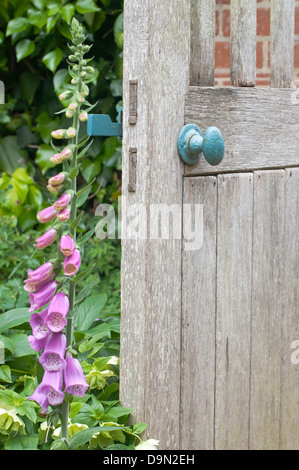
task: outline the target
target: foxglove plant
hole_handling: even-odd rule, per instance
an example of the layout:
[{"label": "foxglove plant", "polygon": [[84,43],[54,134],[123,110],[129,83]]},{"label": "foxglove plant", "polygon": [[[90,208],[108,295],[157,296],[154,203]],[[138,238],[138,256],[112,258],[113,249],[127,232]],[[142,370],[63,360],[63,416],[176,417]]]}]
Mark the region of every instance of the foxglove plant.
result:
[{"label": "foxglove plant", "polygon": [[28,277],[25,281],[24,289],[29,293],[32,335],[28,338],[32,348],[39,353],[39,361],[44,369],[43,379],[30,398],[40,404],[43,413],[48,412],[48,407],[61,405],[61,438],[68,439],[69,406],[66,394],[83,397],[88,388],[80,362],[72,355],[76,352],[72,349],[73,335],[73,318],[76,288],[75,276],[81,265],[81,255],[76,239],[76,229],[78,224],[77,209],[84,201],[78,199],[84,192],[88,195],[89,186],[78,193],[76,180],[81,162],[91,143],[86,138],[83,142],[79,142],[80,123],[86,121],[88,112],[94,107],[85,100],[89,92],[87,84],[93,79],[94,69],[86,64],[92,59],[84,59],[84,55],[90,50],[90,46],[83,44],[85,38],[83,29],[77,20],[73,19],[71,25],[72,44],[70,48],[72,52],[68,59],[71,84],[59,97],[64,104],[67,99],[68,105],[62,111],[73,122],[68,128],[55,130],[50,134],[54,139],[63,141],[62,147],[58,148],[52,143],[55,153],[50,159],[52,163],[63,166],[63,170],[49,179],[47,188],[51,194],[57,195],[52,204],[38,213],[37,218],[41,224],[50,224],[49,228],[36,241],[35,248],[40,250],[58,242],[57,257],[43,264],[34,271],[28,270]]}]

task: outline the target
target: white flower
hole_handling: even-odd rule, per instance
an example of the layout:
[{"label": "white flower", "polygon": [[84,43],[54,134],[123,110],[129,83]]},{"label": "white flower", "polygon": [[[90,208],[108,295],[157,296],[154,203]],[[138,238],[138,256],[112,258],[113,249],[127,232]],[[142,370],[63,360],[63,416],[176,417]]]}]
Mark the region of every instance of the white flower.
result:
[{"label": "white flower", "polygon": [[159,445],[159,440],[153,439],[149,439],[145,441],[140,443],[140,444],[136,446],[135,450],[157,450],[157,446]]}]

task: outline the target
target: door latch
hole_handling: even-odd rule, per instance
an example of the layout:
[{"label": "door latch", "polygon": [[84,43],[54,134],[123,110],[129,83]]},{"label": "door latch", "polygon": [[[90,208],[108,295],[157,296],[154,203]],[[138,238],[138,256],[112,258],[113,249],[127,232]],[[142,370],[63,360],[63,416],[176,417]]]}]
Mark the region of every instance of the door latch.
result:
[{"label": "door latch", "polygon": [[123,131],[122,130],[122,118],[123,108],[120,108],[118,114],[118,123],[113,123],[109,115],[103,114],[92,114],[88,115],[87,126],[87,134],[90,136],[106,136],[104,137],[116,136],[122,138]]},{"label": "door latch", "polygon": [[179,135],[177,145],[179,154],[182,160],[188,165],[192,165],[197,164],[203,153],[206,160],[210,165],[215,166],[219,165],[224,157],[225,147],[223,137],[219,129],[213,126],[208,128],[204,136],[199,128],[193,124],[185,125]]}]

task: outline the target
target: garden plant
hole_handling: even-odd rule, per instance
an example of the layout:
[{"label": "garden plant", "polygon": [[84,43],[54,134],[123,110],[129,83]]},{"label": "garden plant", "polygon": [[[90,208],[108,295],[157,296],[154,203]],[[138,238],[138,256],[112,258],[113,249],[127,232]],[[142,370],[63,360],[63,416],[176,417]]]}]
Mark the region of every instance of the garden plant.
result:
[{"label": "garden plant", "polygon": [[[11,98],[0,108],[1,144],[6,160],[1,158],[0,197],[0,248],[3,255],[1,260],[0,311],[0,409],[0,448],[10,450],[35,449],[45,450],[52,449],[135,449],[156,445],[155,440],[143,444],[141,436],[147,424],[128,425],[128,418],[132,410],[123,407],[119,401],[118,390],[120,305],[119,300],[119,270],[120,248],[118,240],[99,241],[95,236],[94,199],[99,203],[106,199],[114,203],[120,193],[120,173],[121,143],[113,138],[98,142],[86,137],[86,122],[89,111],[98,105],[89,102],[100,80],[98,67],[94,67],[94,59],[89,53],[91,46],[88,40],[91,36],[73,15],[76,9],[79,17],[95,33],[109,16],[113,16],[112,33],[117,46],[117,56],[121,56],[122,32],[122,9],[110,9],[110,0],[102,1],[101,9],[93,1],[79,1],[75,4],[58,2],[34,1],[28,3],[29,9],[23,11],[17,2],[10,2],[16,18],[7,19],[6,35],[15,44],[17,61],[21,62],[39,50],[45,28],[48,34],[57,27],[70,49],[63,68],[55,72],[65,52],[57,46],[54,54],[46,53],[42,61],[54,76],[54,90],[63,108],[57,112],[57,98],[43,110],[39,109],[38,97],[34,93],[43,86],[31,62],[22,82],[26,97]],[[115,97],[122,95],[117,88],[122,76],[109,75],[106,61],[102,58],[103,80],[110,78],[109,90],[115,106]],[[100,111],[107,111],[113,104],[107,95],[100,98]],[[32,105],[35,111],[34,125],[30,114]],[[2,65],[9,77],[10,69],[7,63]],[[117,69],[121,69],[121,58],[116,58]],[[2,46],[7,49],[7,40],[2,37]],[[17,160],[11,157],[14,151],[18,156]],[[36,43],[32,38],[34,34],[39,39]],[[28,84],[29,75],[35,78]]]}]

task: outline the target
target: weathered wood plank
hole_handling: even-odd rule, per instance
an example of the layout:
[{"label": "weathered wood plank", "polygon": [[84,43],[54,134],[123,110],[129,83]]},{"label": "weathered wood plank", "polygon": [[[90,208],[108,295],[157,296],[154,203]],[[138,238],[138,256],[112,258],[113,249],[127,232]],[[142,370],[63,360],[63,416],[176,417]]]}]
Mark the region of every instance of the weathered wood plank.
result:
[{"label": "weathered wood plank", "polygon": [[196,227],[194,220],[196,204],[203,204],[203,246],[197,250],[184,250],[182,258],[182,349],[181,372],[181,449],[193,449],[209,450],[214,448],[214,393],[215,371],[215,325],[216,303],[216,258],[217,250],[216,241],[217,219],[217,178],[209,177],[189,178],[184,179],[184,204],[190,204],[193,208],[192,227]]},{"label": "weathered wood plank", "polygon": [[299,169],[285,170],[285,194],[284,243],[282,249],[284,260],[283,282],[284,290],[282,320],[282,326],[281,379],[280,438],[280,449],[289,450],[298,450],[299,446],[299,400],[298,396],[299,384],[299,364],[297,363],[296,356],[292,359],[292,355],[299,347],[298,343],[295,349],[292,348],[292,344],[299,340],[299,323],[298,318],[299,296],[299,199],[298,195],[299,181]]},{"label": "weathered wood plank", "polygon": [[251,289],[252,267],[253,176],[251,172],[246,174],[218,175],[218,213],[217,236],[217,304],[216,357],[215,433],[215,448],[222,450],[248,450],[250,375],[250,341],[251,319]]},{"label": "weathered wood plank", "polygon": [[215,54],[215,0],[191,0],[191,36],[190,59],[190,85],[199,86],[214,86]]},{"label": "weathered wood plank", "polygon": [[252,339],[251,362],[250,428],[250,449],[261,450],[278,450],[280,442],[280,414],[281,362],[281,329],[282,315],[284,311],[283,292],[283,262],[284,200],[284,170],[255,172],[254,179],[253,265],[252,294]]},{"label": "weathered wood plank", "polygon": [[291,104],[291,90],[282,89],[232,88],[212,88],[190,87],[185,101],[185,124],[193,123],[199,126],[203,133],[212,125],[218,127],[222,132],[225,142],[225,155],[221,164],[216,167],[211,167],[202,156],[198,164],[185,167],[185,175],[191,176],[206,174],[247,171],[251,170],[295,166],[299,164],[299,107]]},{"label": "weathered wood plank", "polygon": [[[162,203],[166,205],[175,204],[181,209],[183,164],[177,156],[176,139],[184,120],[184,97],[189,81],[190,5],[188,0],[141,1],[130,0],[125,3],[124,28],[125,45],[124,52],[124,107],[123,170],[123,192],[129,210],[135,204],[141,204],[149,216],[151,205]],[[180,368],[181,288],[181,240],[123,240],[122,251],[122,281],[121,388],[121,400],[123,404],[137,410],[133,417],[133,421],[140,420],[148,423],[148,435],[160,440],[160,449],[179,449]],[[135,126],[128,125],[129,80],[138,80],[138,119]],[[136,147],[138,152],[136,192],[128,194],[128,156],[130,147]],[[174,95],[176,99],[168,99]]]},{"label": "weathered wood plank", "polygon": [[294,26],[295,0],[271,0],[271,27],[270,50],[271,72],[271,87],[278,88],[290,88],[293,80],[294,64]]},{"label": "weathered wood plank", "polygon": [[231,20],[231,78],[233,86],[240,87],[251,87],[255,86],[256,80],[256,0],[231,0],[231,12],[230,16]]}]

